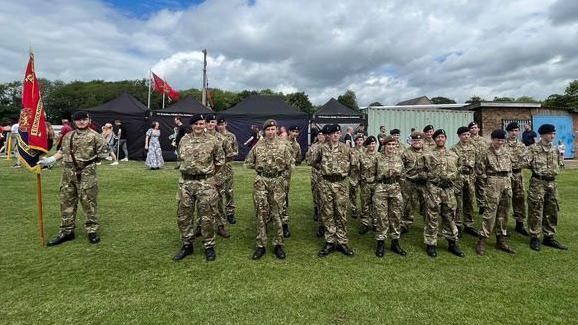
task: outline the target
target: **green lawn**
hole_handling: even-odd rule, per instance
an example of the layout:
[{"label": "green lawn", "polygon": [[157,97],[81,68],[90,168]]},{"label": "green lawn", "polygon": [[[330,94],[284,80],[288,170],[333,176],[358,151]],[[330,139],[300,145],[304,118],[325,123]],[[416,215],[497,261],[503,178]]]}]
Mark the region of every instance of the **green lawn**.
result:
[{"label": "green lawn", "polygon": [[[578,221],[576,217],[578,206],[578,171],[564,171],[560,178],[561,214],[558,240],[570,247],[570,251],[559,251],[544,247],[541,252],[530,251],[527,238],[515,235],[509,241],[518,254],[513,256],[494,250],[492,240],[485,257],[477,257],[474,251],[475,239],[467,236],[460,242],[467,255],[463,260],[447,253],[445,241],[440,240],[440,253],[437,259],[427,258],[422,242],[421,220],[401,242],[409,256],[402,258],[387,251],[385,260],[374,257],[374,235],[357,235],[357,220],[350,219],[350,242],[357,254],[351,259],[337,252],[324,260],[316,256],[323,242],[315,237],[308,168],[299,166],[293,177],[290,209],[292,237],[286,241],[287,260],[276,260],[270,249],[261,261],[250,260],[254,247],[255,223],[251,195],[254,172],[235,166],[235,183],[238,224],[230,227],[232,238],[217,240],[217,261],[206,263],[199,241],[193,256],[176,263],[170,259],[180,246],[175,214],[177,172],[170,163],[165,170],[147,171],[141,162],[124,163],[115,168],[104,163],[99,169],[100,189],[99,203],[102,243],[90,246],[83,230],[84,214],[80,213],[76,240],[56,247],[42,249],[39,245],[36,209],[35,176],[23,169],[12,169],[9,162],[1,158],[0,167],[0,324],[69,323],[117,324],[184,323],[194,324],[217,323],[325,323],[336,324],[371,323],[494,323],[578,323]],[[58,189],[60,170],[56,168],[43,173],[45,223],[47,239],[58,231],[59,219]]]}]

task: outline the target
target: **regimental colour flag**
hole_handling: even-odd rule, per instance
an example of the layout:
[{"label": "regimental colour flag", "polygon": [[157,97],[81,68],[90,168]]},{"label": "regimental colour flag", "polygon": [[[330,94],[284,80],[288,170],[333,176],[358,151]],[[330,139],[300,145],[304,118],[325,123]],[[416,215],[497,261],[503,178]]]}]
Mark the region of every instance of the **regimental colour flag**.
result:
[{"label": "regimental colour flag", "polygon": [[40,156],[48,151],[48,138],[45,113],[40,93],[40,87],[35,73],[34,62],[34,54],[30,53],[29,61],[27,66],[22,89],[22,108],[19,119],[18,150],[20,162],[29,169],[34,172],[39,173],[41,169],[38,163]]},{"label": "regimental colour flag", "polygon": [[178,101],[180,97],[180,96],[179,92],[174,90],[166,81],[156,75],[156,74],[152,73],[153,80],[154,90],[160,93],[164,93],[169,99],[169,100],[173,100]]}]

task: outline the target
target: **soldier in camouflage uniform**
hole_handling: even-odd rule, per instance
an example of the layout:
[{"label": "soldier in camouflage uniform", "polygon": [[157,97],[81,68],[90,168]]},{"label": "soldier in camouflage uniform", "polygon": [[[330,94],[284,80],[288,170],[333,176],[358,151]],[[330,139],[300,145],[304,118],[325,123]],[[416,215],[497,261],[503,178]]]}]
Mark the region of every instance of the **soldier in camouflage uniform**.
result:
[{"label": "soldier in camouflage uniform", "polygon": [[[390,135],[395,139],[396,145],[397,153],[400,154],[404,151],[406,146],[400,138],[401,134],[401,131],[398,129],[393,129],[390,131]],[[383,150],[384,153],[387,151]]]},{"label": "soldier in camouflage uniform", "polygon": [[477,255],[485,255],[486,242],[496,225],[496,233],[497,241],[496,248],[511,254],[515,253],[512,248],[508,245],[506,238],[507,234],[507,224],[508,216],[512,194],[511,181],[510,177],[512,169],[511,159],[509,150],[504,147],[506,132],[500,129],[496,129],[491,134],[492,141],[490,146],[482,152],[476,164],[477,174],[483,175],[486,180],[486,188],[485,207],[482,219],[482,226],[476,248]]},{"label": "soldier in camouflage uniform", "polygon": [[385,250],[384,240],[389,237],[391,240],[391,249],[394,253],[404,256],[407,254],[401,247],[399,243],[400,235],[401,219],[403,211],[403,202],[400,183],[403,177],[403,163],[399,154],[398,142],[395,137],[389,136],[384,139],[385,155],[379,155],[375,162],[375,174],[376,185],[372,197],[368,198],[373,206],[377,218],[376,249],[375,253],[377,257],[383,257]]},{"label": "soldier in camouflage uniform", "polygon": [[441,226],[442,230],[442,234],[448,241],[448,250],[453,254],[459,257],[464,257],[465,255],[460,249],[457,244],[458,236],[458,231],[455,224],[456,200],[454,190],[454,184],[458,177],[458,158],[454,153],[445,148],[446,134],[443,129],[439,129],[434,132],[432,137],[436,143],[436,148],[425,153],[425,163],[428,181],[427,188],[424,234],[424,239],[426,246],[426,252],[431,257],[437,257],[437,240],[438,230]]},{"label": "soldier in camouflage uniform", "polygon": [[[351,216],[354,220],[359,216],[358,201],[358,193],[360,193],[361,207],[364,205],[363,201],[363,197],[360,192],[361,188],[360,180],[360,176],[356,173],[352,173],[349,178],[349,196],[351,207]],[[354,146],[351,151],[356,155],[357,161],[359,161],[361,156],[364,154],[365,149],[363,145],[364,141],[364,135],[356,135],[354,141]]]},{"label": "soldier in camouflage uniform", "polygon": [[376,169],[378,156],[383,155],[376,151],[377,145],[377,139],[372,136],[367,138],[363,144],[366,148],[365,152],[357,155],[358,166],[359,170],[359,181],[361,192],[362,211],[361,212],[359,234],[364,235],[371,229],[377,230],[375,207],[373,201],[376,185]]},{"label": "soldier in camouflage uniform", "polygon": [[434,132],[435,129],[434,129],[433,125],[428,125],[423,128],[424,139],[423,151],[428,151],[432,150],[436,148],[436,143],[432,136]]},{"label": "soldier in camouflage uniform", "polygon": [[321,214],[326,231],[325,236],[326,243],[324,247],[319,253],[319,257],[324,257],[337,250],[348,256],[352,256],[354,253],[348,246],[347,232],[346,225],[347,219],[346,215],[349,201],[348,192],[348,188],[349,182],[348,177],[352,171],[357,166],[356,157],[349,147],[339,141],[341,134],[341,128],[336,123],[328,126],[326,130],[328,139],[312,156],[311,163],[319,165],[321,177],[320,187],[321,189]]},{"label": "soldier in camouflage uniform", "polygon": [[237,140],[235,135],[227,130],[227,122],[224,117],[221,116],[217,121],[217,126],[219,133],[223,135],[225,139],[223,147],[228,149],[228,152],[225,152],[226,156],[226,163],[222,168],[220,172],[223,177],[222,196],[224,198],[225,210],[227,221],[231,224],[236,224],[235,213],[235,208],[236,208],[233,189],[234,187],[233,180],[234,182],[234,176],[233,169],[230,162],[238,155],[239,149]]},{"label": "soldier in camouflage uniform", "polygon": [[459,176],[455,183],[455,190],[457,203],[456,220],[456,224],[459,234],[466,233],[478,238],[479,232],[474,228],[473,211],[473,206],[475,194],[475,177],[476,179],[475,167],[477,152],[476,148],[470,141],[470,133],[467,127],[463,126],[458,128],[457,133],[460,141],[450,149],[458,156],[458,170]]},{"label": "soldier in camouflage uniform", "polygon": [[288,142],[276,136],[277,130],[277,122],[274,120],[267,120],[263,126],[264,136],[250,151],[245,160],[245,166],[256,170],[257,174],[254,183],[254,188],[253,199],[257,217],[257,226],[256,249],[252,257],[253,261],[259,259],[266,253],[267,237],[267,223],[272,222],[275,228],[275,236],[273,240],[274,252],[278,259],[284,259],[286,255],[283,249],[283,234],[282,219],[283,205],[285,201],[286,191],[284,174],[293,167],[294,153],[290,147]]},{"label": "soldier in camouflage uniform", "polygon": [[[289,133],[287,139],[289,147],[291,150],[293,158],[295,165],[299,165],[302,159],[301,148],[297,140],[299,136],[300,132],[298,126],[292,126],[288,128]],[[285,202],[283,206],[282,219],[283,236],[287,238],[291,236],[288,224],[289,220],[288,212],[289,200],[290,187],[291,179],[291,169],[288,169],[285,173],[285,188],[287,194],[285,198]]]},{"label": "soldier in camouflage uniform", "polygon": [[402,216],[401,233],[406,233],[414,221],[413,210],[415,206],[419,206],[421,214],[425,216],[426,180],[427,178],[425,166],[425,162],[423,144],[424,134],[420,132],[413,132],[411,135],[411,146],[402,152],[401,156],[404,167],[404,172],[405,178],[402,183],[402,191],[404,208],[404,212]]},{"label": "soldier in camouflage uniform", "polygon": [[215,243],[215,226],[219,221],[220,215],[218,209],[218,203],[219,195],[216,188],[216,175],[225,163],[225,153],[221,145],[222,141],[205,131],[205,117],[201,114],[195,114],[190,121],[192,132],[185,135],[181,140],[179,147],[180,171],[181,175],[178,182],[177,201],[177,222],[182,242],[182,246],[179,252],[174,256],[174,260],[180,260],[193,253],[193,243],[195,236],[194,229],[194,214],[197,207],[206,260],[211,261],[215,260],[216,254],[214,249]]},{"label": "soldier in camouflage uniform", "polygon": [[[228,176],[226,168],[219,168],[215,175],[215,182],[217,191],[219,195],[217,205],[218,203],[218,215],[215,226],[217,230],[217,234],[224,238],[229,238],[230,235],[225,226],[227,222],[225,212],[224,200],[225,192],[225,185]],[[210,113],[210,114],[205,115],[206,127],[206,132],[216,138],[225,153],[225,159],[231,160],[239,153],[234,150],[233,144],[222,134],[216,131],[217,123],[217,118],[215,114]],[[199,229],[197,228],[197,234]]]},{"label": "soldier in camouflage uniform", "polygon": [[532,172],[532,176],[528,190],[528,216],[529,232],[531,237],[530,246],[533,250],[539,251],[541,249],[539,237],[543,234],[542,245],[564,250],[568,248],[554,239],[557,230],[559,206],[559,199],[557,190],[556,177],[559,173],[560,169],[560,159],[561,157],[557,148],[553,143],[556,133],[554,125],[550,124],[544,124],[537,129],[541,139],[535,144],[529,147],[528,158],[528,165]]},{"label": "soldier in camouflage uniform", "polygon": [[311,171],[311,189],[313,198],[314,210],[314,221],[318,221],[319,223],[318,229],[316,233],[317,237],[323,237],[325,232],[324,226],[320,217],[320,188],[319,184],[320,180],[320,175],[319,166],[311,164],[311,157],[314,156],[314,152],[325,142],[325,135],[323,130],[319,130],[315,137],[315,141],[309,148],[306,154],[305,160],[308,165],[312,166]]},{"label": "soldier in camouflage uniform", "polygon": [[525,236],[529,235],[524,226],[524,223],[526,219],[526,210],[523,175],[521,170],[527,165],[527,148],[518,138],[520,128],[517,122],[511,122],[505,127],[508,134],[506,142],[506,147],[510,152],[512,163],[512,175],[511,179],[512,189],[512,204],[514,216],[516,223],[515,231]]},{"label": "soldier in camouflage uniform", "polygon": [[88,235],[89,242],[93,244],[100,242],[100,238],[97,232],[99,225],[97,215],[97,198],[98,190],[96,170],[96,163],[109,156],[109,148],[102,136],[89,128],[90,120],[87,112],[79,111],[74,113],[73,118],[76,129],[66,134],[63,138],[61,147],[53,156],[39,160],[40,166],[53,166],[57,160],[63,159],[63,173],[60,185],[60,199],[61,219],[60,232],[46,245],[53,246],[75,239],[75,223],[78,204],[79,200],[86,215],[85,229]]},{"label": "soldier in camouflage uniform", "polygon": [[[476,147],[476,151],[480,154],[489,147],[489,143],[481,136],[479,134],[480,130],[476,122],[471,122],[467,125],[470,131],[470,142]],[[486,179],[481,175],[476,175],[475,188],[477,206],[479,210],[479,215],[483,214],[485,207],[485,183]]]}]

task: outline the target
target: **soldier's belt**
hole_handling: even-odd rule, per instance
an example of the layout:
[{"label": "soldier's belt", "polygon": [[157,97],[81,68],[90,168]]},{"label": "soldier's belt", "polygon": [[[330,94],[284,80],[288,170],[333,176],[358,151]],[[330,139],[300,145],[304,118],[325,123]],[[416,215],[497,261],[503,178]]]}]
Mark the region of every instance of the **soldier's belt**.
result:
[{"label": "soldier's belt", "polygon": [[550,181],[555,181],[555,177],[547,176],[543,176],[533,173],[532,176],[532,178],[534,178],[545,181],[552,182]]},{"label": "soldier's belt", "polygon": [[487,176],[502,177],[507,177],[509,176],[509,172],[505,171],[501,171],[499,172],[491,173],[487,173]]},{"label": "soldier's belt", "polygon": [[339,182],[345,180],[346,177],[341,175],[322,175],[322,178],[327,181],[332,182]]},{"label": "soldier's belt", "polygon": [[512,169],[512,172],[516,174],[521,173],[522,169],[520,168],[516,169]]},{"label": "soldier's belt", "polygon": [[260,176],[268,178],[276,178],[282,176],[282,174],[278,172],[269,172],[259,171],[256,173]]},{"label": "soldier's belt", "polygon": [[416,185],[426,185],[427,181],[424,179],[413,179],[407,178],[407,180],[415,184]]},{"label": "soldier's belt", "polygon": [[203,180],[211,177],[212,176],[214,175],[210,174],[198,174],[194,175],[190,174],[181,174],[181,176],[183,179],[184,180]]},{"label": "soldier's belt", "polygon": [[391,184],[398,183],[400,179],[399,177],[385,177],[379,180],[379,182],[383,184]]}]

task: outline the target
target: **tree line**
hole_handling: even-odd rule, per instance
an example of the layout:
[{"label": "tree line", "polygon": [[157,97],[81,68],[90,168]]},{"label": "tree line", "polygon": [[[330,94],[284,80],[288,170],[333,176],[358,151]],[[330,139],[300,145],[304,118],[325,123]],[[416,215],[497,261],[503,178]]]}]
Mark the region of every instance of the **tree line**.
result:
[{"label": "tree line", "polygon": [[[58,124],[61,119],[69,118],[72,112],[78,109],[92,107],[102,104],[119,96],[125,90],[146,105],[148,98],[148,85],[146,79],[135,80],[111,81],[96,80],[90,81],[74,81],[66,83],[62,81],[52,81],[45,79],[39,79],[45,109],[48,121]],[[301,111],[307,113],[310,117],[320,108],[311,103],[308,96],[305,92],[296,92],[286,94],[269,89],[255,90],[245,90],[238,92],[219,89],[211,89],[213,108],[217,112],[225,110],[237,104],[249,96],[254,94],[279,96],[290,105]],[[17,81],[5,83],[0,83],[0,123],[4,125],[17,120],[21,108],[22,81]],[[560,108],[573,108],[578,107],[578,80],[573,80],[566,88],[564,94],[552,94],[542,101],[526,96],[516,98],[512,97],[494,97],[493,101],[504,102],[541,102],[543,107]],[[355,110],[359,110],[355,91],[347,90],[336,99],[342,104]],[[151,109],[160,109],[162,105],[162,94],[151,92]],[[190,95],[200,101],[202,94],[200,89],[191,88],[180,92],[182,98]],[[434,104],[449,104],[456,103],[453,99],[439,96],[431,99]],[[477,96],[473,96],[465,103],[488,101]],[[369,105],[382,106],[380,102],[374,102]]]}]

